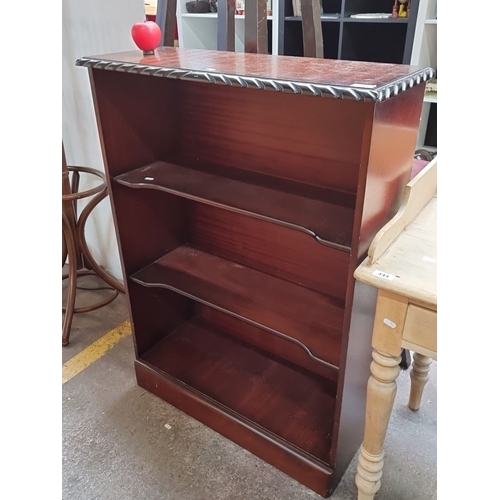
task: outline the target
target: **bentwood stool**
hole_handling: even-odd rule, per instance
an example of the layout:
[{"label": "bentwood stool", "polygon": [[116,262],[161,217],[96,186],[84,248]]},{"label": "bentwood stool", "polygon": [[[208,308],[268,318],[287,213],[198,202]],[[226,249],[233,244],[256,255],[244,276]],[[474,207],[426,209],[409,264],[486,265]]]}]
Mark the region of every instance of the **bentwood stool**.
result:
[{"label": "bentwood stool", "polygon": [[[74,313],[84,313],[98,309],[112,302],[120,293],[124,293],[124,286],[116,279],[104,271],[96,262],[90,252],[85,239],[85,224],[92,211],[107,195],[107,186],[104,174],[96,169],[80,166],[67,166],[63,144],[62,154],[62,267],[68,260],[68,272],[62,275],[62,279],[69,279],[66,307],[61,308],[64,314],[62,333],[62,346],[68,345],[73,317]],[[85,307],[75,307],[78,276],[97,275],[109,285],[112,291],[110,296],[101,301]],[[101,181],[98,186],[79,192],[80,174],[86,174],[97,176]],[[85,198],[91,198],[78,216],[77,201]]]}]

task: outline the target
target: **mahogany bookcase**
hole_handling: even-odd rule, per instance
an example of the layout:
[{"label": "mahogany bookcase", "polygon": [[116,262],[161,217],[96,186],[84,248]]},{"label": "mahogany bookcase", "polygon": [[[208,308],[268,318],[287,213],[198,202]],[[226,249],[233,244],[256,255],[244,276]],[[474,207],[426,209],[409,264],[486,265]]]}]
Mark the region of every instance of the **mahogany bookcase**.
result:
[{"label": "mahogany bookcase", "polygon": [[146,57],[140,51],[80,58],[76,65],[88,67],[126,286],[136,354],[135,369],[139,385],[222,434],[325,497],[331,494],[362,441],[376,291],[354,287],[353,271],[363,259],[373,236],[396,212],[410,175],[426,81],[433,69],[396,65],[170,48],[165,47]]}]

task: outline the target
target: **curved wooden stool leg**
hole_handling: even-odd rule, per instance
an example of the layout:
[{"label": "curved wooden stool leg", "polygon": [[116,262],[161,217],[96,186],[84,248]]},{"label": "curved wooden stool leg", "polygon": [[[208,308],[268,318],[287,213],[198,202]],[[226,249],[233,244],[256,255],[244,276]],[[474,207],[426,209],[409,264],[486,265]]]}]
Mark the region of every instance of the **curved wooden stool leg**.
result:
[{"label": "curved wooden stool leg", "polygon": [[432,359],[416,352],[415,351],[413,358],[412,369],[410,373],[411,383],[411,387],[408,407],[416,412],[420,407],[424,388],[429,379],[429,373]]},{"label": "curved wooden stool leg", "polygon": [[70,223],[65,213],[62,213],[62,226],[65,244],[69,261],[69,268],[68,277],[69,279],[68,286],[67,305],[66,305],[62,331],[62,345],[64,346],[68,345],[73,315],[74,313],[76,297],[77,275],[77,251],[73,231]]},{"label": "curved wooden stool leg", "polygon": [[94,209],[107,195],[107,186],[101,193],[93,198],[85,207],[82,211],[76,225],[76,230],[78,246],[84,257],[84,259],[87,268],[91,270],[114,289],[121,293],[125,293],[125,287],[121,282],[102,269],[97,263],[91,254],[85,239],[85,225],[89,216]]},{"label": "curved wooden stool leg", "polygon": [[358,488],[358,500],[372,500],[376,492],[380,489],[383,465],[384,453],[383,449],[389,421],[395,399],[397,387],[396,379],[400,371],[399,363],[401,362],[401,357],[393,357],[377,351],[373,350],[372,354],[373,360],[370,367],[371,373],[368,383],[364,440],[360,450],[355,481]]},{"label": "curved wooden stool leg", "polygon": [[[89,312],[100,308],[110,303],[121,293],[125,293],[125,287],[121,282],[104,271],[93,258],[88,248],[85,238],[85,224],[91,212],[107,195],[107,187],[104,173],[90,167],[78,166],[67,166],[63,144],[62,155],[62,199],[63,221],[63,237],[62,262],[63,268],[67,257],[69,258],[69,272],[62,275],[63,280],[69,277],[67,306],[62,308],[64,313],[62,342],[64,346],[68,344],[73,315],[77,313]],[[113,294],[107,298],[91,305],[79,308],[75,307],[77,283],[78,277],[87,275],[97,275],[113,288]],[[100,185],[80,192],[79,189],[81,173],[92,175],[101,179]],[[78,217],[77,202],[84,198],[91,198]]]},{"label": "curved wooden stool leg", "polygon": [[62,236],[62,266],[63,268],[65,264],[68,256],[67,244],[66,243],[66,238],[63,229]]}]

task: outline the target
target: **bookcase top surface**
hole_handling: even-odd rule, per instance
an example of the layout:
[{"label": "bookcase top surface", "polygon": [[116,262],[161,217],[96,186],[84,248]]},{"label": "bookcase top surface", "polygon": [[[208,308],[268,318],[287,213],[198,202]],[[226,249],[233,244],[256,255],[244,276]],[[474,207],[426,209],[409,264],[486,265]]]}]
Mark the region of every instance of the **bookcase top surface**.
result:
[{"label": "bookcase top surface", "polygon": [[154,76],[259,89],[379,102],[390,98],[433,77],[433,68],[394,64],[270,55],[164,47],[157,48],[154,55],[144,55],[140,50],[80,58],[75,65],[99,69],[149,75]]}]

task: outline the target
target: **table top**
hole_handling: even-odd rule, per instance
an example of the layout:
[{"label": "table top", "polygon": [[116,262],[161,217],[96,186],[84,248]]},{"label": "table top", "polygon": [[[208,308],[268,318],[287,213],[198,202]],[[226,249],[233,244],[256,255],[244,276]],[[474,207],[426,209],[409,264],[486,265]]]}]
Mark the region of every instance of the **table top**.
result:
[{"label": "table top", "polygon": [[384,252],[373,260],[368,256],[357,269],[354,275],[357,280],[388,291],[407,297],[411,302],[437,311],[437,193],[434,193],[412,222],[406,225]]},{"label": "table top", "polygon": [[408,90],[433,76],[433,69],[428,67],[394,64],[271,55],[168,47],[158,47],[153,55],[145,55],[139,50],[120,53],[83,57],[76,61],[76,65],[111,71],[129,72],[161,77],[185,79],[260,89],[308,94],[338,98],[349,98],[362,101],[383,101]]}]

